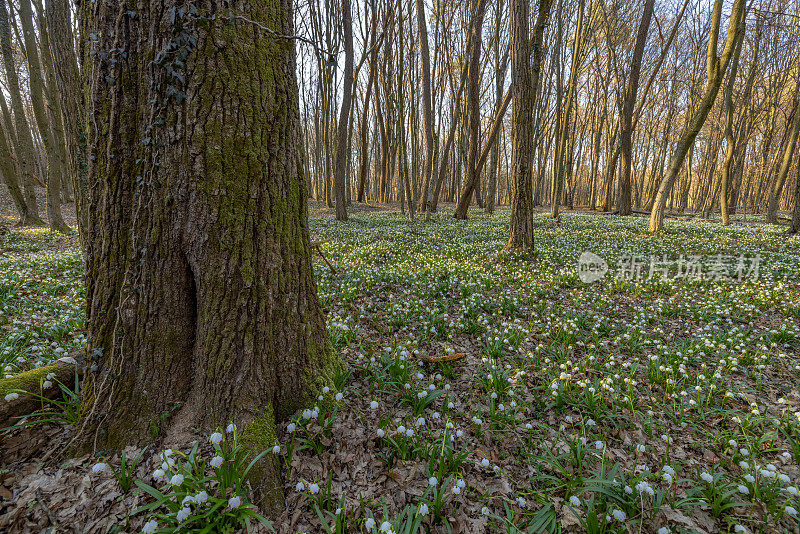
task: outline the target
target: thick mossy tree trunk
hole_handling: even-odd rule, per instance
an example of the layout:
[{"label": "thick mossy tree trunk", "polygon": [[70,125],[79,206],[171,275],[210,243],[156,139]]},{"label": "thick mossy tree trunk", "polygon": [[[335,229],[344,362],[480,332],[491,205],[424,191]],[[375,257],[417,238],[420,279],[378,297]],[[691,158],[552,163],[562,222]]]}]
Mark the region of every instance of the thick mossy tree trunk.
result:
[{"label": "thick mossy tree trunk", "polygon": [[[274,445],[274,423],[306,406],[343,366],[330,347],[312,270],[305,179],[302,173],[294,42],[273,36],[293,34],[293,0],[167,1],[162,2],[97,0],[89,33],[98,37],[92,57],[89,178],[94,206],[89,226],[87,315],[91,354],[98,368],[87,380],[85,416],[81,430],[85,446],[116,450],[157,437],[170,442],[188,436],[195,427],[206,431],[235,420],[246,440],[259,448]],[[267,466],[257,491],[262,503],[274,505],[280,492],[274,470]]]}]

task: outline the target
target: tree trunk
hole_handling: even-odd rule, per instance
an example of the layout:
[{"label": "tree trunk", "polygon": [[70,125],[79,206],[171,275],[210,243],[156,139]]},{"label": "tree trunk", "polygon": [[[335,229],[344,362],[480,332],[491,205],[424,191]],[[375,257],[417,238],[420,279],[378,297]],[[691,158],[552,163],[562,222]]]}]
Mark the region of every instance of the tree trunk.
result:
[{"label": "tree trunk", "polygon": [[800,79],[798,79],[795,91],[794,102],[793,119],[791,123],[789,137],[785,147],[780,166],[774,180],[772,188],[770,192],[767,214],[767,222],[773,224],[777,224],[777,217],[780,197],[789,171],[800,134]]},{"label": "tree trunk", "polygon": [[34,146],[33,139],[24,109],[19,80],[16,70],[11,42],[11,31],[7,0],[0,0],[0,47],[6,72],[6,79],[11,99],[11,104],[14,116],[15,137],[17,141],[16,152],[27,209],[26,218],[22,223],[28,225],[43,226],[44,222],[39,216],[35,189]]},{"label": "tree trunk", "polygon": [[735,0],[731,10],[725,46],[721,56],[717,57],[717,47],[722,7],[722,0],[715,0],[713,17],[709,39],[707,57],[708,83],[698,108],[694,111],[678,142],[667,173],[662,180],[654,201],[649,224],[650,232],[654,233],[661,229],[667,200],[687,154],[713,105],[735,48],[743,37],[744,31],[744,0]]},{"label": "tree trunk", "polygon": [[86,247],[86,235],[88,223],[88,159],[86,129],[86,108],[83,89],[72,32],[71,15],[68,0],[45,0],[47,28],[54,66],[67,147],[69,170],[74,197],[78,230],[82,242]]},{"label": "tree trunk", "polygon": [[[196,427],[207,431],[234,420],[247,446],[260,449],[275,445],[274,423],[307,406],[343,366],[330,347],[312,270],[301,147],[294,43],[273,36],[294,34],[292,0],[205,0],[200,10],[179,0],[164,0],[159,10],[128,11],[115,0],[96,0],[92,25],[97,48],[109,54],[93,54],[92,75],[89,181],[98,190],[96,216],[91,218],[88,235],[93,244],[87,259],[87,328],[97,369],[86,382],[84,399],[88,402],[79,435],[84,446],[118,450],[153,436],[178,443]],[[264,461],[253,478],[257,501],[269,508],[280,506],[281,485],[274,464]],[[269,25],[269,32],[236,16],[240,15]],[[206,18],[208,12],[226,15]]]},{"label": "tree trunk", "polygon": [[[529,28],[530,0],[512,0],[510,8],[512,84],[513,95],[512,164],[511,172],[514,185],[511,200],[511,214],[509,238],[505,249],[533,250],[534,244],[532,176],[534,148],[533,130],[534,126],[533,114],[539,83],[542,60],[542,42],[545,28],[551,7],[551,0],[540,0],[532,41],[532,52]],[[531,66],[531,51],[533,62]]]},{"label": "tree trunk", "polygon": [[469,52],[470,50],[468,90],[468,118],[469,136],[467,162],[467,173],[464,187],[460,195],[458,204],[454,214],[454,218],[463,220],[467,218],[467,213],[473,194],[479,185],[480,173],[477,167],[477,162],[479,155],[480,147],[480,61],[482,37],[482,30],[487,0],[473,0],[474,12],[474,22],[470,39]]},{"label": "tree trunk", "polygon": [[427,209],[427,205],[432,202],[433,190],[431,182],[433,173],[434,161],[434,141],[430,58],[427,25],[423,0],[415,0],[418,31],[419,37],[422,74],[422,115],[424,135],[424,156],[422,174],[422,192],[420,196],[419,207],[420,211]]},{"label": "tree trunk", "polygon": [[633,154],[632,146],[633,124],[633,114],[638,90],[642,59],[649,29],[654,9],[654,0],[646,0],[635,43],[629,78],[624,100],[620,115],[620,146],[622,161],[622,169],[619,185],[619,215],[626,216],[632,214],[631,195],[631,178]]},{"label": "tree trunk", "polygon": [[[46,202],[48,218],[51,230],[64,233],[69,233],[70,229],[64,220],[61,210],[61,181],[66,178],[66,163],[60,156],[58,149],[59,140],[53,133],[53,129],[47,115],[46,105],[44,99],[44,82],[33,21],[33,12],[30,0],[20,0],[19,17],[21,24],[28,69],[29,79],[30,99],[34,117],[41,139],[47,159]],[[43,52],[49,54],[49,48]]]},{"label": "tree trunk", "polygon": [[338,133],[337,137],[334,184],[336,209],[336,219],[340,221],[346,221],[348,217],[346,205],[345,190],[347,179],[348,158],[349,154],[348,145],[348,133],[353,87],[353,66],[354,58],[353,39],[352,16],[350,0],[342,0],[342,20],[344,39],[345,63],[343,85],[343,95],[338,126]]}]

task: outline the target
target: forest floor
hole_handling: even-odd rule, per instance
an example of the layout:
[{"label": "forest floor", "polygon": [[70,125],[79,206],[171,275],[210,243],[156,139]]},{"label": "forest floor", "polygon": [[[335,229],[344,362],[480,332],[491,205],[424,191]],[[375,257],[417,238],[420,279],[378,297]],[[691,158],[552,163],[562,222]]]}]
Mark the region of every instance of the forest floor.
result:
[{"label": "forest floor", "polygon": [[[784,227],[736,223],[725,229],[715,222],[670,220],[659,237],[648,235],[646,218],[566,212],[557,224],[541,213],[538,217],[534,258],[502,252],[508,232],[508,210],[487,216],[475,210],[468,221],[454,221],[447,206],[429,222],[409,224],[393,205],[356,208],[346,224],[337,223],[323,206],[312,202],[310,227],[334,273],[318,254],[315,263],[321,302],[327,313],[331,342],[350,366],[338,403],[323,403],[317,415],[302,414],[278,432],[284,464],[286,511],[270,519],[277,532],[375,532],[388,520],[397,534],[417,523],[428,532],[798,532],[800,453],[800,237],[787,238]],[[132,512],[152,498],[135,486],[126,493],[109,470],[92,472],[99,458],[62,455],[72,427],[64,421],[0,433],[0,532],[138,532],[150,517]],[[0,365],[8,376],[80,349],[84,324],[82,259],[75,236],[55,236],[44,229],[15,229],[0,238]],[[133,474],[148,484],[159,485],[152,473],[162,460],[149,450]],[[589,262],[606,275],[593,283],[583,283]],[[211,427],[196,437],[206,448]],[[119,471],[120,457],[102,459]]]}]

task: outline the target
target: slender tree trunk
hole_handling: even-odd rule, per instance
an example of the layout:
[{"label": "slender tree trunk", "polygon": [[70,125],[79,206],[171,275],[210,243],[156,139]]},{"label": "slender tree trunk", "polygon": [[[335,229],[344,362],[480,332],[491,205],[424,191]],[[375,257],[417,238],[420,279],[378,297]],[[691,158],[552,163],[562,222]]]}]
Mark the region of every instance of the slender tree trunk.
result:
[{"label": "slender tree trunk", "polygon": [[17,142],[16,152],[27,210],[24,224],[29,225],[41,226],[45,223],[39,216],[35,188],[35,173],[34,162],[35,154],[32,134],[25,114],[19,79],[16,70],[11,43],[11,30],[7,0],[0,0],[0,47],[6,72],[6,79],[11,99],[11,104],[14,117],[15,134]]},{"label": "slender tree trunk", "polygon": [[422,192],[420,196],[419,209],[427,209],[427,204],[432,203],[433,190],[431,186],[434,164],[434,146],[431,75],[428,35],[424,4],[423,0],[415,0],[422,73],[422,116],[424,135],[424,156],[422,172]]},{"label": "slender tree trunk", "polygon": [[771,188],[767,212],[767,222],[773,224],[777,224],[777,218],[780,198],[794,155],[800,133],[800,79],[798,79],[795,91],[794,102],[793,119],[790,124],[790,133],[782,156],[781,163],[773,182],[773,187]]},{"label": "slender tree trunk", "polygon": [[[71,231],[63,218],[61,210],[61,183],[66,177],[65,161],[61,158],[58,152],[58,145],[60,141],[53,133],[53,128],[48,118],[44,97],[45,89],[44,82],[33,21],[33,12],[30,0],[20,0],[19,18],[21,23],[28,69],[31,106],[47,159],[47,178],[46,199],[47,211],[51,230],[66,233]],[[49,49],[45,49],[45,53],[50,54]],[[43,36],[47,35],[45,30]]]},{"label": "slender tree trunk", "polygon": [[[129,11],[115,0],[96,0],[91,29],[103,54],[93,54],[92,77],[89,180],[99,192],[88,235],[93,244],[87,257],[89,354],[94,354],[97,371],[90,374],[84,387],[85,409],[76,443],[111,451],[155,438],[174,443],[191,436],[195,427],[208,432],[233,420],[245,445],[258,451],[276,444],[274,425],[309,404],[344,366],[329,344],[312,269],[304,174],[301,169],[299,110],[294,46],[235,15],[260,22],[279,35],[294,34],[292,0],[206,0],[207,11],[234,15],[206,18],[180,0],[163,0],[160,10]],[[270,510],[282,506],[278,465],[268,458],[257,464],[250,476],[257,502]]]},{"label": "slender tree trunk", "polygon": [[353,39],[352,16],[350,0],[342,0],[342,21],[344,37],[345,63],[343,85],[343,95],[338,126],[338,131],[336,149],[336,163],[334,182],[336,209],[336,219],[340,221],[347,221],[346,192],[347,173],[349,156],[348,137],[353,86],[353,68],[354,58]]},{"label": "slender tree trunk", "polygon": [[667,200],[682,166],[687,153],[692,145],[714,103],[734,50],[744,33],[744,0],[735,0],[732,7],[725,46],[721,56],[717,57],[717,47],[722,7],[722,0],[715,0],[711,31],[709,38],[707,58],[708,84],[698,107],[692,114],[678,142],[668,170],[659,187],[650,216],[650,231],[654,233],[661,229]]},{"label": "slender tree trunk", "polygon": [[638,90],[642,59],[654,9],[654,0],[646,0],[634,47],[630,74],[623,104],[620,114],[620,146],[622,161],[622,169],[619,186],[619,213],[622,217],[632,214],[631,195],[631,178],[633,155],[632,145],[633,125],[633,114]]},{"label": "slender tree trunk", "polygon": [[467,162],[467,174],[465,184],[460,196],[454,215],[456,219],[466,220],[469,206],[474,192],[479,186],[480,174],[477,168],[477,161],[479,156],[480,146],[480,61],[482,38],[482,30],[487,0],[473,0],[475,22],[471,36],[469,69],[468,108],[468,116],[469,136]]},{"label": "slender tree trunk", "polygon": [[[532,173],[534,150],[534,140],[531,134],[534,127],[533,115],[540,78],[542,59],[542,44],[544,31],[551,8],[551,0],[540,0],[533,37],[531,41],[529,27],[530,7],[529,0],[512,0],[510,8],[512,84],[513,96],[512,163],[511,172],[514,186],[511,201],[511,214],[509,238],[505,248],[512,249],[534,250],[534,243]],[[531,66],[531,52],[533,63]]]}]

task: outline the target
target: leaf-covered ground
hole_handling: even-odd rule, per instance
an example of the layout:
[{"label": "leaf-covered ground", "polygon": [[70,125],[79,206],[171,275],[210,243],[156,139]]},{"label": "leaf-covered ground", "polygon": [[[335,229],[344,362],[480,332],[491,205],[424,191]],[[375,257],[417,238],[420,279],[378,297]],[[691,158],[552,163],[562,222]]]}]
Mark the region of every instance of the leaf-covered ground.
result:
[{"label": "leaf-covered ground", "polygon": [[[421,523],[420,532],[492,532],[586,531],[595,532],[795,532],[798,528],[800,325],[800,239],[786,237],[782,229],[748,221],[724,228],[714,222],[668,220],[665,233],[649,237],[645,219],[570,213],[557,224],[542,215],[537,218],[537,252],[533,258],[502,252],[507,234],[508,212],[458,223],[444,213],[431,222],[410,225],[397,212],[357,212],[346,225],[312,213],[312,234],[336,272],[316,257],[321,302],[327,311],[331,340],[351,369],[327,395],[341,391],[340,402],[310,408],[278,433],[285,464],[287,510],[271,519],[278,532],[325,532],[324,522],[337,532],[378,532],[387,520],[395,533]],[[0,355],[6,374],[13,374],[77,349],[83,341],[81,261],[74,239],[55,238],[44,232],[16,232],[0,237]],[[106,531],[112,524],[133,533],[149,518],[127,515],[149,498],[135,489],[124,495],[110,474],[90,472],[97,459],[82,458],[37,464],[70,430],[51,428],[4,437],[5,471],[0,471],[0,527],[37,531],[55,522],[82,531]],[[610,263],[603,280],[585,285],[578,276],[578,258],[589,250]],[[160,461],[149,454],[138,475],[156,486],[152,473]],[[210,428],[197,439],[207,444]]]}]

